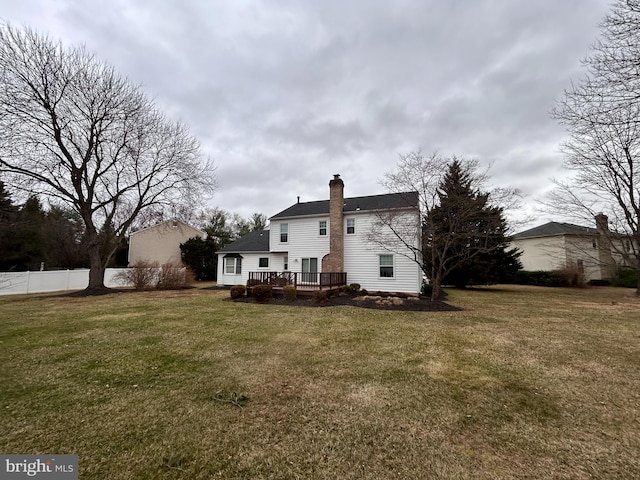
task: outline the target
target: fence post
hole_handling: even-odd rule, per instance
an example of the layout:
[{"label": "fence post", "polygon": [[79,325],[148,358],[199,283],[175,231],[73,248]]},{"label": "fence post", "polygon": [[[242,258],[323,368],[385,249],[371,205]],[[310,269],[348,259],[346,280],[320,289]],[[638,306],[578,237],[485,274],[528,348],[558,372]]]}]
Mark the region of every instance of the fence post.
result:
[{"label": "fence post", "polygon": [[30,271],[27,271],[26,274],[26,291],[25,293],[29,294],[29,290],[30,284],[29,286],[30,280]]}]

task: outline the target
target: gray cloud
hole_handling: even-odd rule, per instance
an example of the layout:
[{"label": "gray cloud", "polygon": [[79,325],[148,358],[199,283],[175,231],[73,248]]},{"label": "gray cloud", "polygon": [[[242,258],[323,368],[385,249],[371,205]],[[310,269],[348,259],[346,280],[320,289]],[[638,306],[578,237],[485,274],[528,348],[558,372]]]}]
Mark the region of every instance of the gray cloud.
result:
[{"label": "gray cloud", "polygon": [[1,0],[3,20],[28,25],[70,44],[82,43],[148,92],[171,117],[182,119],[201,140],[205,154],[215,159],[220,187],[211,204],[246,216],[257,210],[270,216],[289,206],[299,194],[304,201],[327,198],[327,184],[333,173],[342,173],[348,196],[382,193],[377,180],[394,167],[398,154],[418,149],[478,158],[483,164],[492,164],[492,180],[495,185],[519,187],[532,198],[551,187],[549,177],[558,175],[563,161],[558,149],[565,133],[548,115],[551,108],[571,79],[580,77],[580,60],[598,35],[597,24],[608,9],[607,0],[477,0],[406,0],[397,2],[355,1],[151,1],[51,1]]}]

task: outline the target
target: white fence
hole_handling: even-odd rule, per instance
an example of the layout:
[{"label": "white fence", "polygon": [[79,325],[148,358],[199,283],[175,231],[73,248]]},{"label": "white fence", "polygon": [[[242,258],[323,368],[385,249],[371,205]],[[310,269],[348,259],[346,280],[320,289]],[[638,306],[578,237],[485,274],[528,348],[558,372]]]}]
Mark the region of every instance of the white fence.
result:
[{"label": "white fence", "polygon": [[[89,269],[78,269],[76,270],[46,271],[26,272],[0,272],[0,295],[52,292],[57,291],[82,290],[88,286],[89,276]],[[124,286],[114,278],[119,272],[128,269],[122,268],[108,268],[105,274],[105,286],[110,287],[121,287]]]}]

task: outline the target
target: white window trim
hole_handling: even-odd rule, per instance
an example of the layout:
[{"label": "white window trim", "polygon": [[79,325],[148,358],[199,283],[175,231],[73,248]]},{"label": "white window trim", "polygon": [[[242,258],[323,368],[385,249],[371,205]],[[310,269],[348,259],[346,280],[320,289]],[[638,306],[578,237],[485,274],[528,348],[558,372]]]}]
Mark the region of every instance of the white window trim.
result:
[{"label": "white window trim", "polygon": [[[378,254],[378,272],[379,280],[386,280],[395,279],[396,277],[395,272],[396,274],[396,268],[395,255],[391,254]],[[392,276],[387,277],[381,275],[381,267],[391,267],[392,269]],[[391,257],[392,263],[391,265],[381,265],[381,259],[383,256],[387,257]]]},{"label": "white window trim", "polygon": [[[355,218],[348,218],[346,219],[345,230],[345,234],[348,235],[355,235],[357,231],[357,223]],[[349,222],[352,221],[353,223],[353,233],[349,233],[348,231],[349,227]]]},{"label": "white window trim", "polygon": [[[329,232],[328,225],[328,221],[326,220],[319,220],[318,223],[318,236],[321,238],[327,237]],[[321,228],[322,230],[321,223],[324,222],[325,224],[324,228],[325,232],[323,235],[321,232]]]},{"label": "white window trim", "polygon": [[[225,258],[224,259],[224,263],[223,267],[224,271],[224,275],[241,275],[241,270],[239,274],[238,272],[238,260],[240,260],[240,264],[242,269],[242,260],[238,257],[227,257]],[[232,260],[233,262],[233,272],[228,272],[227,269],[228,263]]]},{"label": "white window trim", "polygon": [[[288,244],[289,242],[289,233],[290,235],[289,228],[289,223],[285,222],[284,222],[280,224],[279,235],[279,243],[284,244]],[[286,231],[287,239],[286,241],[282,241],[282,236],[284,232],[282,231],[282,227],[285,226],[286,224]]]}]

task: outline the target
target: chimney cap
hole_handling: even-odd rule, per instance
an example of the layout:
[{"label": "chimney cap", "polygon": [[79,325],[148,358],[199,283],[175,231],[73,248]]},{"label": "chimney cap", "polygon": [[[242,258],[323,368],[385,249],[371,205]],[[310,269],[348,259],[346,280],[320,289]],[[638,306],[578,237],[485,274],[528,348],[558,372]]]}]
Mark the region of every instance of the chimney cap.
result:
[{"label": "chimney cap", "polygon": [[334,174],[334,179],[338,179],[340,178],[340,174]]}]

